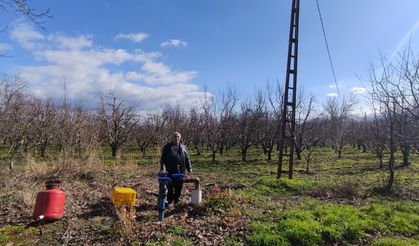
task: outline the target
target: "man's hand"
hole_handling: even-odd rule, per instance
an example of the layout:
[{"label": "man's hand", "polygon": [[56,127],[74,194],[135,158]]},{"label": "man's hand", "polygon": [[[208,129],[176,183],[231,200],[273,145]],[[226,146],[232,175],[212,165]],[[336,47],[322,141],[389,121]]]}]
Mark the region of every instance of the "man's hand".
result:
[{"label": "man's hand", "polygon": [[187,177],[190,178],[192,177],[192,171],[187,173]]},{"label": "man's hand", "polygon": [[166,170],[164,169],[162,169],[159,171],[159,175],[162,175],[166,173]]}]

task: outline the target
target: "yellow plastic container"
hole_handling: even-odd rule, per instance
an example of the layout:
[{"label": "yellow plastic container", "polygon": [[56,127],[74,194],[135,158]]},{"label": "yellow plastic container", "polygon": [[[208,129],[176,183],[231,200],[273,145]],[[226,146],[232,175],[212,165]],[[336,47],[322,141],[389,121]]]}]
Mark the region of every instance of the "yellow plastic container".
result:
[{"label": "yellow plastic container", "polygon": [[136,198],[136,191],[130,188],[116,187],[113,189],[112,196],[112,201],[115,207],[126,206],[135,206]]}]

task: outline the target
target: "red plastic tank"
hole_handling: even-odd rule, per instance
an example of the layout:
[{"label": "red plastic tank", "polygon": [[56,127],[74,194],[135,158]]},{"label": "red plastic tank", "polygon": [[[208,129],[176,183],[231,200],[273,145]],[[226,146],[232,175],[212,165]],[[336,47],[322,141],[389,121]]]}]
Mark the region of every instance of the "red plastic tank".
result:
[{"label": "red plastic tank", "polygon": [[36,220],[40,219],[50,221],[59,219],[63,216],[65,197],[65,192],[60,189],[61,183],[58,178],[53,178],[46,181],[46,190],[42,191],[37,194],[35,206],[32,219]]}]

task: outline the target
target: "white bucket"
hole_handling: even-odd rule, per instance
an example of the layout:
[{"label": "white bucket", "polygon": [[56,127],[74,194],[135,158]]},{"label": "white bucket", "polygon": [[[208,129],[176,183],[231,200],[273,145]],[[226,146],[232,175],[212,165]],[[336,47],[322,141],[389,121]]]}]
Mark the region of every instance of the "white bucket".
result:
[{"label": "white bucket", "polygon": [[200,190],[192,190],[191,193],[191,204],[198,204],[202,202],[202,191]]}]

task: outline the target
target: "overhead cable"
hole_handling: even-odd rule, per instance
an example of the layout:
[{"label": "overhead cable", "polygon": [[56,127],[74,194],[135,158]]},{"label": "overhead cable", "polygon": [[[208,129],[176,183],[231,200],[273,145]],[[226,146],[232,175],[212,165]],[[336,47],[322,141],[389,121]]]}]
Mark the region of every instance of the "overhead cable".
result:
[{"label": "overhead cable", "polygon": [[317,8],[320,20],[324,38],[328,55],[329,60],[331,69],[333,76],[337,92],[338,96],[340,96],[339,86],[338,85],[334,67],[331,56],[331,53],[329,47],[326,33],[320,7],[319,2],[319,0],[316,0]]}]

